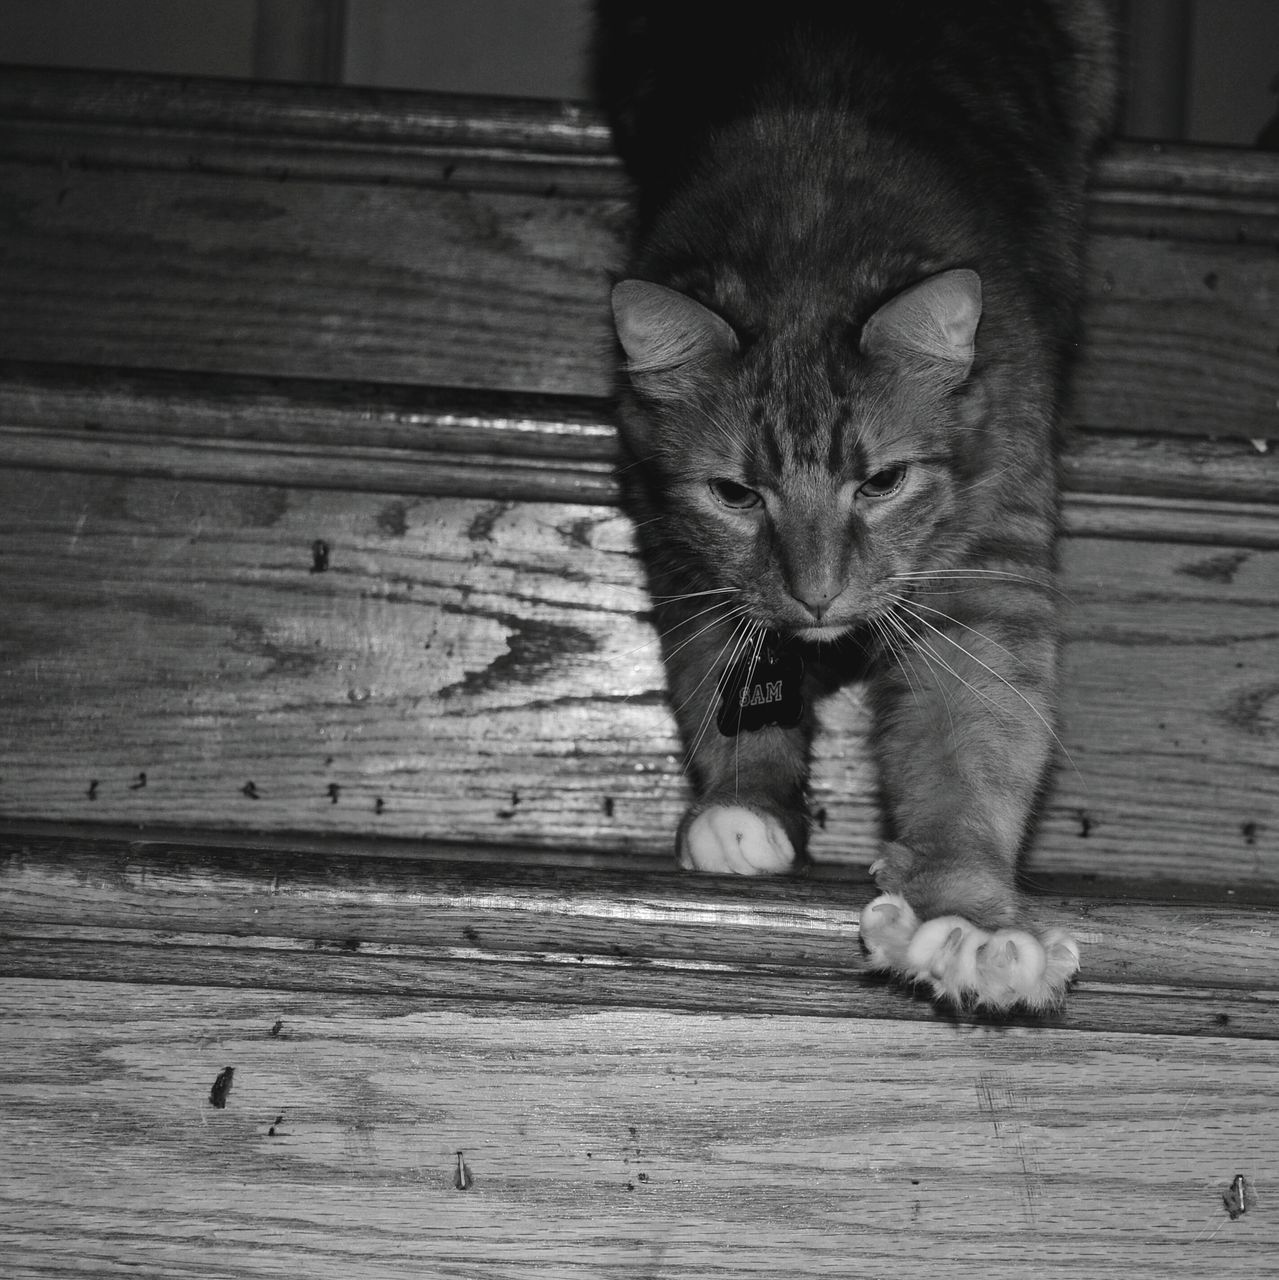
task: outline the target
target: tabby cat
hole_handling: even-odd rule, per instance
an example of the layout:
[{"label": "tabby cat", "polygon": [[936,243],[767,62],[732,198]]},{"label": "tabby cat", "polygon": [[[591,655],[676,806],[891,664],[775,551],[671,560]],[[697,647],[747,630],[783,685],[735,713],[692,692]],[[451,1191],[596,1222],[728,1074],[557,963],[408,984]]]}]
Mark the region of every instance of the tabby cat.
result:
[{"label": "tabby cat", "polygon": [[739,3],[599,0],[598,87],[637,194],[633,256],[611,299],[622,362],[620,425],[628,462],[621,472],[647,564],[672,698],[696,795],[676,835],[680,863],[705,872],[782,873],[804,857],[814,701],[844,680],[866,677],[888,837],[872,871],[882,892],[862,913],[861,938],[873,964],[959,1003],[997,1008],[1054,1004],[1079,965],[1073,938],[1027,924],[1015,874],[1052,756],[1058,629],[1053,547],[1057,510],[1055,430],[1077,326],[1085,174],[1110,112],[1111,80],[1107,14],[1101,0],[949,0]]}]

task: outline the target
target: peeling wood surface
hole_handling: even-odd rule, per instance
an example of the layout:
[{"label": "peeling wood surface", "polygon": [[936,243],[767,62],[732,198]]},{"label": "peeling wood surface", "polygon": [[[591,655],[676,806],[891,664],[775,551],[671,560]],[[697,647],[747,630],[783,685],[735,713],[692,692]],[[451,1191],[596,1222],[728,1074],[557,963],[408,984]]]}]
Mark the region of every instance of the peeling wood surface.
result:
[{"label": "peeling wood surface", "polygon": [[[686,795],[628,523],[611,507],[375,495],[13,470],[0,475],[0,586],[7,606],[0,632],[0,816],[331,832],[665,854]],[[1032,869],[1159,875],[1242,884],[1279,882],[1275,717],[1275,550],[1079,536],[1064,542],[1067,634],[1062,737],[1069,756],[1047,808]],[[864,750],[864,718],[856,686],[828,703],[815,798],[818,856],[868,864],[876,846],[874,780]]]}]

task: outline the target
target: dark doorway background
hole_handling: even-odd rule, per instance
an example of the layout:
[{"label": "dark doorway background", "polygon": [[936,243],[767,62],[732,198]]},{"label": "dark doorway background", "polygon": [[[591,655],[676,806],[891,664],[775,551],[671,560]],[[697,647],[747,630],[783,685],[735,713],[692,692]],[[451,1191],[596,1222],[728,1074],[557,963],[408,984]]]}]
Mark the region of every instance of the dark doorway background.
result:
[{"label": "dark doorway background", "polygon": [[[0,7],[0,62],[335,83],[551,98],[585,98],[587,93],[584,67],[591,0],[9,0]],[[1123,35],[1126,90],[1122,132],[1128,137],[1252,146],[1264,138],[1274,148],[1279,65],[1279,4],[1274,0],[1117,0],[1116,9]]]}]

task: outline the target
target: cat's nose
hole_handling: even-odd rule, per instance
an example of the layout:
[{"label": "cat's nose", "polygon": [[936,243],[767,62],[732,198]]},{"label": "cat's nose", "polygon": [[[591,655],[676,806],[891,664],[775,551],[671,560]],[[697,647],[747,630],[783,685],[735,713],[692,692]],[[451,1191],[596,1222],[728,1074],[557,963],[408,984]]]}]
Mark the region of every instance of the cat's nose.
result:
[{"label": "cat's nose", "polygon": [[803,556],[798,556],[788,567],[785,580],[788,593],[805,608],[815,621],[821,621],[836,598],[840,596],[846,585],[846,577],[832,555],[819,545]]},{"label": "cat's nose", "polygon": [[792,595],[800,602],[816,621],[821,621],[833,601],[839,593],[839,588],[816,584],[802,584],[792,589]]}]

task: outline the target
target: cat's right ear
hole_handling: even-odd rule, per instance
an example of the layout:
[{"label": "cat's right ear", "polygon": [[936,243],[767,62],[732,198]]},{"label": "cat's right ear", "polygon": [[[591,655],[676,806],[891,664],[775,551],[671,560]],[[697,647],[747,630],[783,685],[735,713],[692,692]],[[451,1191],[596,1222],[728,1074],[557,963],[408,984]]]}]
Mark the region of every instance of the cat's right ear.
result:
[{"label": "cat's right ear", "polygon": [[966,378],[974,361],[976,332],[982,315],[982,294],[980,277],[973,270],[953,269],[929,277],[909,287],[888,300],[872,315],[863,328],[860,346],[864,354],[884,353],[919,358],[945,369],[953,377]]},{"label": "cat's right ear", "polygon": [[612,291],[612,308],[617,336],[627,357],[626,372],[641,383],[659,391],[664,382],[677,379],[681,372],[734,356],[740,349],[735,331],[724,319],[688,296],[653,282],[629,279],[619,282]]}]

